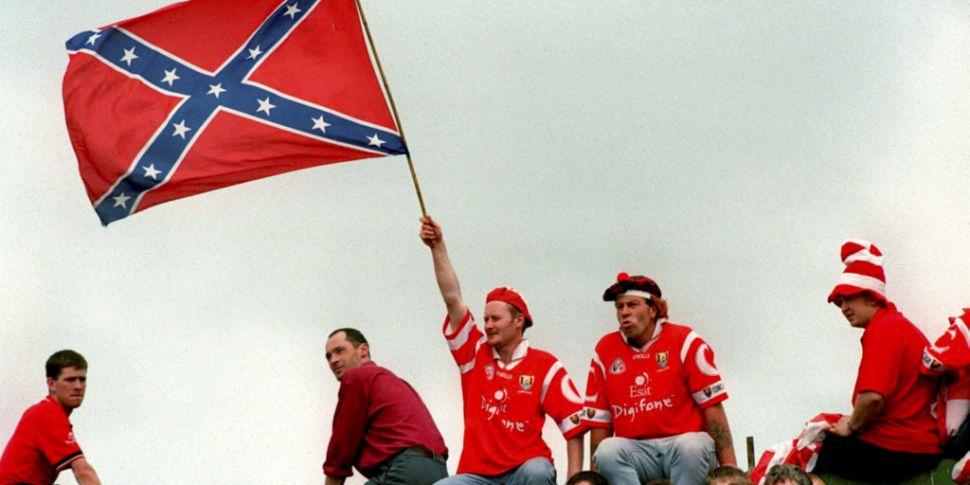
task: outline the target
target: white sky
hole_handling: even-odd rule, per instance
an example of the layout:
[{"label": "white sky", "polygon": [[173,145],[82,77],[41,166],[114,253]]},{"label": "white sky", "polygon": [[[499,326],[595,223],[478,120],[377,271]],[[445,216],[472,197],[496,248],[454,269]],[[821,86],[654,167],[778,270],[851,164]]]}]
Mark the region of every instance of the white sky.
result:
[{"label": "white sky", "polygon": [[[619,270],[655,276],[670,303],[672,321],[692,326],[712,345],[731,396],[726,406],[742,462],[745,436],[754,435],[758,451],[795,434],[803,421],[821,411],[847,412],[859,354],[858,333],[824,299],[840,271],[839,244],[848,237],[870,238],[885,252],[890,296],[933,340],[970,297],[970,5],[965,2],[818,2],[474,1],[363,1],[401,115],[429,210],[442,224],[468,303],[479,316],[486,291],[511,284],[524,292],[537,322],[527,337],[559,357],[582,389],[595,340],[616,326],[612,308],[599,298]],[[65,346],[82,352],[90,362],[89,396],[71,419],[86,454],[106,483],[319,483],[338,385],[323,362],[325,336],[337,326],[358,326],[371,341],[376,360],[410,381],[428,403],[457,464],[462,429],[458,375],[438,331],[445,311],[436,290],[428,250],[417,240],[419,209],[403,157],[375,159],[306,170],[165,204],[102,229],[88,203],[64,126],[59,84],[68,61],[63,42],[82,31],[153,10],[166,2],[147,0],[15,3],[7,0],[0,26],[9,39],[0,53],[0,142],[4,148],[0,180],[0,446],[9,438],[24,408],[44,397],[43,361]],[[548,422],[547,436],[563,478],[566,447]]]}]

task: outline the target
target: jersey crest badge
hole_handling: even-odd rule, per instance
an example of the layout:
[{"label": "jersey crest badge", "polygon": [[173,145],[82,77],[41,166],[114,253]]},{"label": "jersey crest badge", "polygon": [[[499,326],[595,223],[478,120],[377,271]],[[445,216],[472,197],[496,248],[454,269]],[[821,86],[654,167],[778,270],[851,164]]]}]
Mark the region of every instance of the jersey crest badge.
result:
[{"label": "jersey crest badge", "polygon": [[659,368],[666,368],[668,361],[668,351],[656,352],[656,361]]},{"label": "jersey crest badge", "polygon": [[534,376],[530,375],[522,375],[519,377],[519,381],[520,387],[524,390],[529,390],[533,386],[534,382]]},{"label": "jersey crest badge", "polygon": [[625,364],[621,358],[616,358],[613,362],[610,369],[610,373],[615,375],[623,373],[626,369]]},{"label": "jersey crest badge", "polygon": [[485,373],[488,380],[490,381],[494,379],[495,373],[494,366],[490,365],[492,364],[487,364],[484,368]]}]

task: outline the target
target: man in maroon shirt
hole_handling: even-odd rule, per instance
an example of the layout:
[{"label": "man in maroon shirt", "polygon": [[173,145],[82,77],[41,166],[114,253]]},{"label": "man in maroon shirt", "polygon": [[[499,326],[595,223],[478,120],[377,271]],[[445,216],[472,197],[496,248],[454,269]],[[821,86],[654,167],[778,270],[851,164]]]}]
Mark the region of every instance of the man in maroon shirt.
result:
[{"label": "man in maroon shirt", "polygon": [[388,370],[371,361],[368,342],[357,329],[343,328],[330,333],[326,346],[326,357],[331,370],[340,382],[339,398],[333,421],[333,431],[323,469],[326,476],[325,485],[341,485],[352,473],[352,466],[369,479],[367,485],[429,485],[448,476],[446,466],[447,450],[444,441],[427,408],[415,390],[406,382]]},{"label": "man in maroon shirt", "polygon": [[62,350],[50,356],[46,363],[46,371],[49,396],[28,409],[23,416],[0,458],[0,485],[18,484],[47,485],[53,484],[60,472],[71,468],[79,485],[101,485],[98,476],[83,454],[76,440],[68,418],[74,409],[80,406],[84,398],[86,387],[87,361],[80,354],[71,350]]},{"label": "man in maroon shirt", "polygon": [[930,410],[938,391],[937,380],[920,374],[922,349],[929,344],[922,332],[903,316],[887,298],[882,254],[876,246],[866,241],[850,240],[843,243],[841,255],[846,267],[828,300],[839,307],[851,326],[864,329],[862,340],[862,355],[852,399],[853,409],[851,415],[842,417],[830,430],[823,442],[814,472],[834,474],[849,479],[873,482],[898,481],[935,467],[941,459],[941,449],[935,421]]}]

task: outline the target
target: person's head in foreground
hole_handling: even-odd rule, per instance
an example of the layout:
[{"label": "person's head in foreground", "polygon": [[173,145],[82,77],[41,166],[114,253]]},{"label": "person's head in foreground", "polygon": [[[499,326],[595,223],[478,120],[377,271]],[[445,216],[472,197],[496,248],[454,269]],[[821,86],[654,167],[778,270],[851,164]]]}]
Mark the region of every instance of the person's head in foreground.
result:
[{"label": "person's head in foreground", "polygon": [[812,485],[812,480],[806,472],[797,466],[791,465],[774,465],[768,472],[765,477],[764,485]]}]

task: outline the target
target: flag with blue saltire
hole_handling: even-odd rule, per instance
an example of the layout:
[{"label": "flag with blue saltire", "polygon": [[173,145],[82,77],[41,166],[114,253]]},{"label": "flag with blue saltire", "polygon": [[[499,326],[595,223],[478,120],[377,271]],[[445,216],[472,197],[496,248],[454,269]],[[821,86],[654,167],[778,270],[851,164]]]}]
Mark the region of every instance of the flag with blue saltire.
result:
[{"label": "flag with blue saltire", "polygon": [[196,0],[175,4],[146,15],[75,35],[66,44],[71,58],[62,85],[68,131],[88,195],[102,223],[106,225],[157,204],[251,180],[318,165],[407,153],[364,36],[361,18],[354,0]]}]

